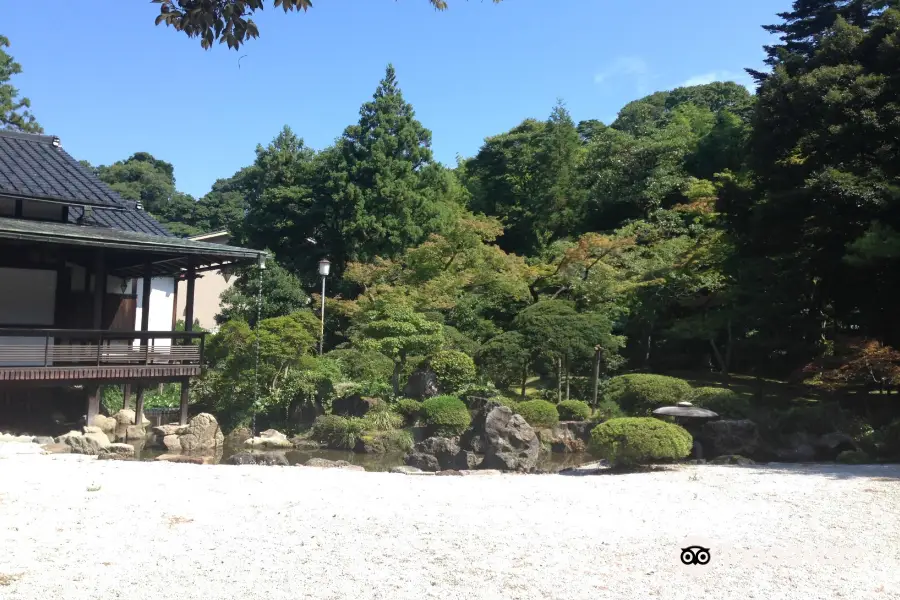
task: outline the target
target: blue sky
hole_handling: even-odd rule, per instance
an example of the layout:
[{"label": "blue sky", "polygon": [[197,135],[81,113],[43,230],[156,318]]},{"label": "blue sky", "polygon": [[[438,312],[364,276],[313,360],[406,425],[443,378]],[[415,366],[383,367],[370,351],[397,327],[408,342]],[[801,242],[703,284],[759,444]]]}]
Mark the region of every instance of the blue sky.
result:
[{"label": "blue sky", "polygon": [[485,137],[503,132],[528,117],[546,118],[557,98],[562,98],[576,120],[594,118],[610,122],[625,103],[657,90],[717,80],[749,81],[741,69],[761,66],[764,45],[771,39],[759,26],[777,21],[775,13],[788,9],[791,0],[641,0],[506,0],[497,6],[486,0],[451,0],[448,12],[436,13],[425,0],[317,0],[315,8],[304,14],[285,14],[270,8],[256,19],[262,35],[236,53],[218,45],[208,52],[182,34],[153,23],[159,7],[148,0],[47,0],[4,3],[0,33],[11,39],[10,51],[25,71],[12,82],[33,101],[33,110],[48,134],[58,135],[71,155],[104,165],[143,150],[174,164],[178,189],[200,197],[217,178],[226,177],[253,161],[255,145],[270,141],[286,123],[314,149],[326,147],[358,118],[359,106],[370,98],[388,62],[394,62],[405,97],[414,105],[419,119],[432,131],[436,158],[453,165],[456,155],[473,156]]}]

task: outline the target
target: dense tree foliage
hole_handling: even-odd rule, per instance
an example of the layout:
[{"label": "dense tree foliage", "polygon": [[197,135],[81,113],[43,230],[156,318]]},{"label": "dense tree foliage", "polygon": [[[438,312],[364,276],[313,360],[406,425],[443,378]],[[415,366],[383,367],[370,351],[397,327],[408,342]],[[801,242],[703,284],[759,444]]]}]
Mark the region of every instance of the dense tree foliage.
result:
[{"label": "dense tree foliage", "polygon": [[[203,48],[209,49],[213,42],[225,43],[229,48],[237,49],[249,38],[258,38],[259,30],[250,16],[258,10],[262,10],[269,3],[265,0],[151,0],[160,5],[160,14],[156,19],[156,25],[163,23],[191,37],[199,37]],[[312,0],[272,0],[272,7],[282,9],[286,13],[292,11],[306,11],[313,6]],[[448,6],[447,0],[427,0],[436,10],[446,10]],[[502,0],[493,0],[496,4]]]}]

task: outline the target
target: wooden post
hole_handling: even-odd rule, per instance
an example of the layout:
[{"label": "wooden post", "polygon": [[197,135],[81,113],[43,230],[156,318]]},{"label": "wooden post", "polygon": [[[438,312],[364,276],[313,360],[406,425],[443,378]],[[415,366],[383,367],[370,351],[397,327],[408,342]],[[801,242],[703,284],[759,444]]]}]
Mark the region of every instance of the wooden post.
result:
[{"label": "wooden post", "polygon": [[[141,331],[145,332],[149,330],[149,319],[150,293],[152,290],[152,266],[149,261],[145,261],[144,266],[144,272],[142,282],[142,294]],[[136,391],[135,422],[137,424],[142,422],[142,415],[144,407],[144,396],[145,388],[143,383],[138,383]],[[149,356],[149,339],[144,338],[139,340],[139,345],[146,345],[145,356]],[[148,362],[145,357],[145,364]]]},{"label": "wooden post", "polygon": [[[193,329],[194,317],[194,298],[196,273],[193,258],[190,258],[188,267],[185,306],[185,332],[191,332]],[[188,410],[190,386],[190,378],[185,378],[182,382],[181,387],[180,410],[180,425],[186,425],[188,420]],[[193,340],[185,340],[189,345]]]},{"label": "wooden post", "polygon": [[195,283],[196,275],[192,260],[188,269],[185,303],[185,331],[190,333],[193,329],[194,317],[194,303]]},{"label": "wooden post", "polygon": [[129,409],[131,405],[131,384],[125,384],[123,387],[123,409]]},{"label": "wooden post", "polygon": [[[93,310],[92,329],[99,331],[102,327],[103,306],[106,284],[106,270],[105,257],[103,249],[97,249],[94,255],[93,273],[94,277]],[[100,398],[100,386],[93,386],[87,389],[88,395],[87,402],[86,425],[92,425],[95,417],[99,414]],[[101,340],[98,336],[97,342],[98,358],[100,350]]]},{"label": "wooden post", "polygon": [[135,423],[139,423],[143,412],[144,406],[144,385],[140,383],[137,386],[136,394],[135,417]]},{"label": "wooden post", "polygon": [[190,378],[185,378],[181,384],[180,413],[180,419],[179,421],[180,425],[186,425],[188,422],[188,411],[190,387]]},{"label": "wooden post", "polygon": [[100,386],[98,385],[87,388],[88,397],[87,400],[87,404],[86,425],[93,425],[94,418],[99,414],[100,402]]},{"label": "wooden post", "polygon": [[595,348],[594,366],[593,375],[593,382],[592,405],[596,408],[598,401],[599,381],[600,367],[602,352],[602,347],[598,344]]},{"label": "wooden post", "polygon": [[93,309],[93,329],[98,330],[102,329],[103,304],[106,288],[106,270],[105,257],[103,249],[98,249],[95,254],[94,259],[94,286]]}]

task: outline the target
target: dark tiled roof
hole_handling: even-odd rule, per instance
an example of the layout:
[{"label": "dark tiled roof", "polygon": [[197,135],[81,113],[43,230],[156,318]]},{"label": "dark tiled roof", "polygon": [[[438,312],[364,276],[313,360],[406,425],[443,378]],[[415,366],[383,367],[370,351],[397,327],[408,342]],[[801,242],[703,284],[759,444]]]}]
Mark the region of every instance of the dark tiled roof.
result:
[{"label": "dark tiled roof", "polygon": [[58,137],[6,131],[0,130],[0,194],[26,198],[42,199],[68,203],[123,208],[123,201],[118,195],[60,147]]},{"label": "dark tiled roof", "polygon": [[[0,240],[23,241],[37,243],[51,243],[66,246],[99,247],[125,251],[120,256],[136,255],[156,256],[153,268],[153,276],[178,274],[188,267],[190,262],[201,269],[207,266],[251,263],[267,253],[233,246],[207,243],[181,238],[118,230],[106,227],[80,226],[62,223],[5,218],[0,218]],[[134,265],[119,265],[110,272],[115,275],[126,277],[138,277],[144,273],[144,262]]]},{"label": "dark tiled roof", "polygon": [[140,233],[170,237],[175,237],[149,214],[137,208],[137,202],[123,199],[120,201],[128,208],[124,210],[110,210],[97,208],[92,211],[92,215],[85,222],[78,222],[83,216],[83,208],[74,206],[69,206],[69,223],[76,224],[90,225]]}]

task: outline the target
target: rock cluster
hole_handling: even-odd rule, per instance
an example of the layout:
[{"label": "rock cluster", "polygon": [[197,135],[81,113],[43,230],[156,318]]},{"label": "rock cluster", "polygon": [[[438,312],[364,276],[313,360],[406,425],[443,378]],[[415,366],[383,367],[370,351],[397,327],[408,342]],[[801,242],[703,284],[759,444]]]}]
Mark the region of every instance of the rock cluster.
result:
[{"label": "rock cluster", "polygon": [[285,434],[273,429],[271,429],[261,432],[259,436],[247,439],[244,443],[244,447],[252,449],[266,449],[270,450],[277,449],[289,449],[293,448],[293,443],[289,440]]},{"label": "rock cluster", "polygon": [[467,471],[475,469],[494,469],[502,471],[532,472],[536,466],[541,445],[539,437],[532,427],[519,415],[514,414],[509,408],[490,402],[475,416],[471,427],[459,438],[432,437],[418,443],[406,458],[406,465],[425,471],[433,472],[451,470]]},{"label": "rock cluster", "polygon": [[224,447],[224,436],[214,416],[207,413],[200,413],[191,419],[187,425],[164,425],[151,428],[147,438],[147,446],[164,449],[171,453],[180,453],[193,454],[214,452]]},{"label": "rock cluster", "polygon": [[146,428],[150,425],[150,421],[142,414],[139,424],[136,421],[136,415],[134,410],[128,409],[122,409],[113,415],[108,417],[102,415],[98,415],[94,417],[90,425],[98,427],[110,440],[121,441],[128,441],[132,440],[143,441],[146,436]]}]

